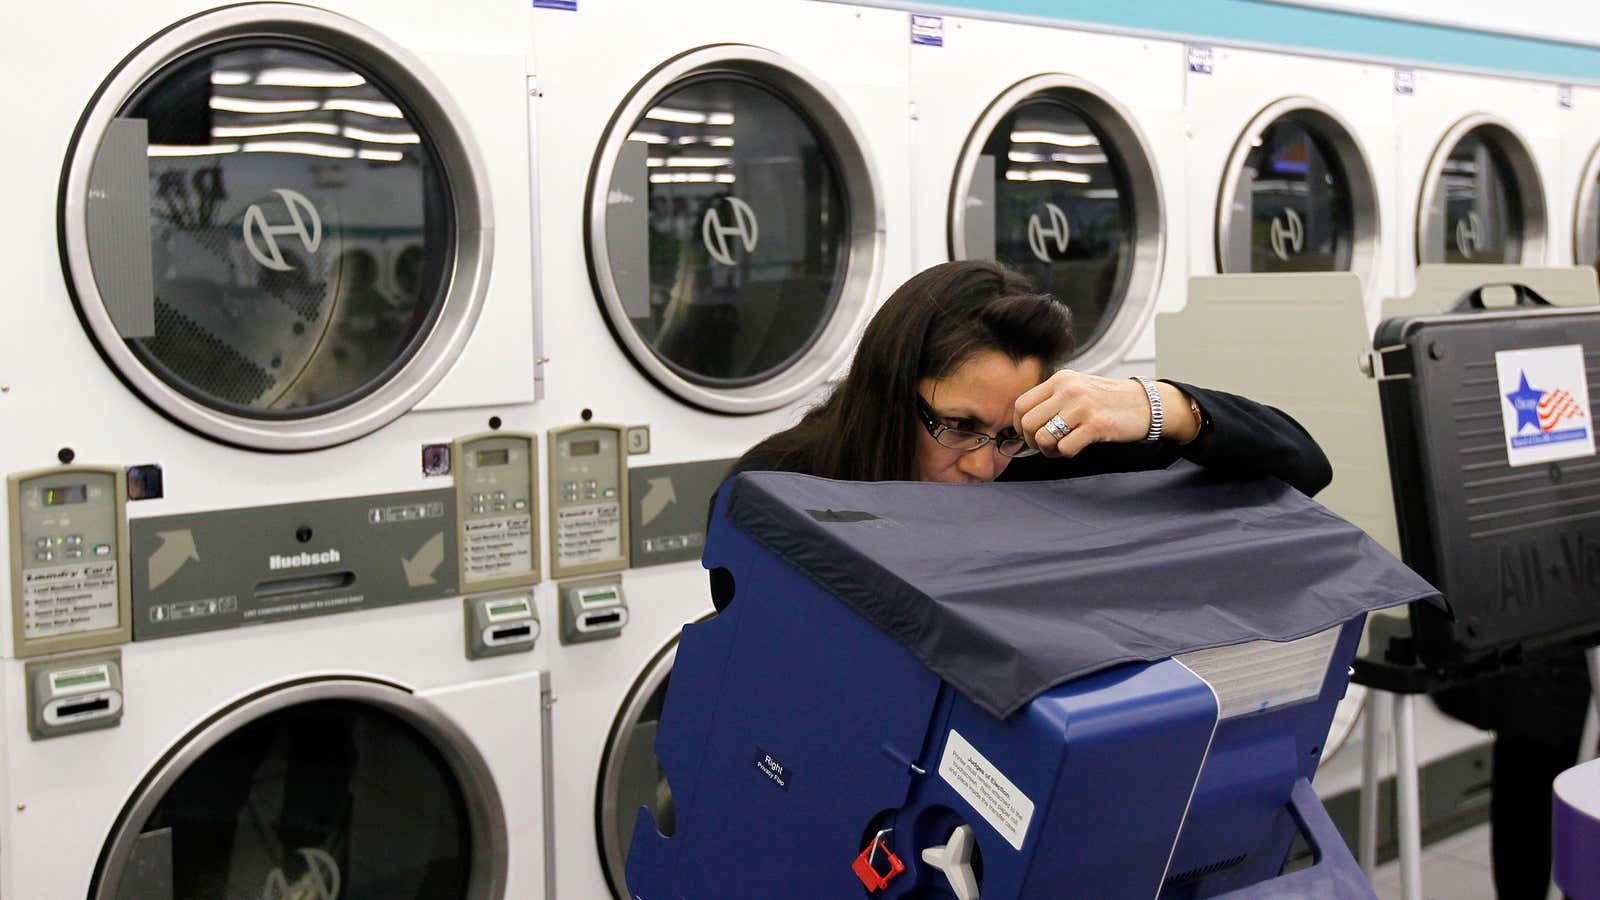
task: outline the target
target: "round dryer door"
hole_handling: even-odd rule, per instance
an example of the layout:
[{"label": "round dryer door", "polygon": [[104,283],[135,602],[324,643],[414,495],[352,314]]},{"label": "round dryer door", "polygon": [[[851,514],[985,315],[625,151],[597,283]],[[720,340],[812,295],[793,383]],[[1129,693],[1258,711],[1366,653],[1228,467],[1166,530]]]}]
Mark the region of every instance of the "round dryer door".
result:
[{"label": "round dryer door", "polygon": [[1600,148],[1597,148],[1585,170],[1578,192],[1578,198],[1575,216],[1575,259],[1578,264],[1600,267]]},{"label": "round dryer door", "polygon": [[601,144],[590,189],[588,248],[602,309],[636,366],[658,384],[694,406],[730,413],[753,413],[783,405],[811,391],[843,361],[866,313],[881,254],[881,206],[858,130],[821,84],[781,58],[752,47],[714,47],[688,54],[659,69],[629,97]]},{"label": "round dryer door", "polygon": [[467,738],[430,706],[401,690],[369,682],[325,681],[298,685],[249,701],[218,716],[176,748],[131,798],[107,843],[91,895],[95,900],[145,896],[189,900],[235,897],[401,900],[477,900],[500,896],[505,884],[505,833],[499,799],[482,760]]},{"label": "round dryer door", "polygon": [[1526,144],[1508,126],[1481,116],[1458,123],[1444,138],[1429,165],[1420,201],[1417,249],[1419,263],[1539,264],[1544,258],[1546,219],[1543,189],[1538,171]]},{"label": "round dryer door", "polygon": [[675,812],[671,791],[655,754],[655,741],[677,648],[676,638],[649,663],[628,694],[609,735],[601,763],[596,796],[596,828],[600,841],[601,864],[615,898],[632,897],[625,884],[626,861],[634,833],[636,816],[641,806],[649,809],[661,834],[671,836],[675,831]]},{"label": "round dryer door", "polygon": [[149,42],[112,77],[88,114],[70,158],[63,200],[64,237],[72,285],[84,319],[119,374],[158,409],[192,429],[228,443],[282,451],[325,446],[365,434],[404,412],[441,377],[466,340],[479,305],[488,246],[479,167],[446,97],[418,62],[354,22],[302,6],[260,4],[234,7],[190,20]]},{"label": "round dryer door", "polygon": [[951,196],[949,245],[952,259],[995,258],[1019,270],[1071,307],[1077,351],[1073,367],[1093,371],[1119,363],[1152,314],[1163,255],[1163,204],[1149,149],[1129,114],[1094,87],[1068,76],[1046,75],[1023,81],[997,99],[977,124],[959,162]]},{"label": "round dryer door", "polygon": [[1369,165],[1351,130],[1330,111],[1309,100],[1294,98],[1271,105],[1251,122],[1234,150],[1219,199],[1216,237],[1218,270],[1223,273],[1353,271],[1370,282],[1376,260],[1380,226],[1376,187]]}]

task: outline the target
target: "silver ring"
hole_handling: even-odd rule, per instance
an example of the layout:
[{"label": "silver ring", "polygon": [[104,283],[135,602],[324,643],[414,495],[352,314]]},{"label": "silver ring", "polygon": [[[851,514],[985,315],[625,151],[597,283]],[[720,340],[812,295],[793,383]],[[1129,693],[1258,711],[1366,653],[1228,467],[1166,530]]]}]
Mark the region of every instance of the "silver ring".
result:
[{"label": "silver ring", "polygon": [[1042,426],[1057,440],[1065,438],[1074,428],[1067,424],[1059,415],[1055,415]]}]

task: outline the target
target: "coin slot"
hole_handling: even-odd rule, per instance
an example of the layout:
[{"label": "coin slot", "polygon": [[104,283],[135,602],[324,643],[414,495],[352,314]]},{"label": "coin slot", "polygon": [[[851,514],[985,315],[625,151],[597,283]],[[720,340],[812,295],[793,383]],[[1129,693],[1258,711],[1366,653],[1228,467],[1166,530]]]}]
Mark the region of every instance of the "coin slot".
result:
[{"label": "coin slot", "polygon": [[348,587],[355,582],[355,572],[347,571],[324,573],[286,578],[265,580],[257,583],[254,590],[254,596],[258,599],[274,599]]},{"label": "coin slot", "polygon": [[525,638],[532,634],[532,629],[529,624],[511,626],[490,630],[490,643],[496,643]]},{"label": "coin slot", "polygon": [[580,618],[580,629],[585,630],[594,630],[623,624],[624,614],[620,609],[611,611],[587,613]]},{"label": "coin slot", "polygon": [[94,699],[56,706],[57,716],[65,720],[76,716],[105,712],[111,709],[111,700],[104,696]]}]

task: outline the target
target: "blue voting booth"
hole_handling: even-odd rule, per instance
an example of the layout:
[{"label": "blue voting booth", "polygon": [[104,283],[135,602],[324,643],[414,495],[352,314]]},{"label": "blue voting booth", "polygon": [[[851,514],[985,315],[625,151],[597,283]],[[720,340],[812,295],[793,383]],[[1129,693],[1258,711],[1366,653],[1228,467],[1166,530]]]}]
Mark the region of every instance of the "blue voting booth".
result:
[{"label": "blue voting booth", "polygon": [[[780,473],[741,474],[719,492],[705,555],[720,613],[684,629],[655,748],[673,795],[675,831],[666,836],[642,809],[626,868],[634,898],[992,898],[1268,896],[1365,897],[1372,893],[1309,785],[1368,610],[1438,595],[1358,530],[1279,482],[1230,482],[1183,464],[1171,470],[1059,482],[953,486],[901,483],[851,484]],[[1297,832],[1311,845],[1318,861],[1306,870],[1279,875]]]}]

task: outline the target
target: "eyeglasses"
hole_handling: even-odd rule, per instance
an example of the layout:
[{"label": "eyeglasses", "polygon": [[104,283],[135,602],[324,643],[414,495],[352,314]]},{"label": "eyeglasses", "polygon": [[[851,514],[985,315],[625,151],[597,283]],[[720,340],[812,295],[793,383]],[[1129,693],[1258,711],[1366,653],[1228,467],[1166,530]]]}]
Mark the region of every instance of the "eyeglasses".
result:
[{"label": "eyeglasses", "polygon": [[1040,451],[1028,447],[1024,439],[1009,428],[1002,430],[999,435],[992,435],[982,432],[957,428],[947,425],[937,416],[927,402],[918,393],[917,402],[919,418],[931,437],[942,446],[964,452],[972,451],[993,443],[1000,454],[1013,459],[1035,455]]}]

